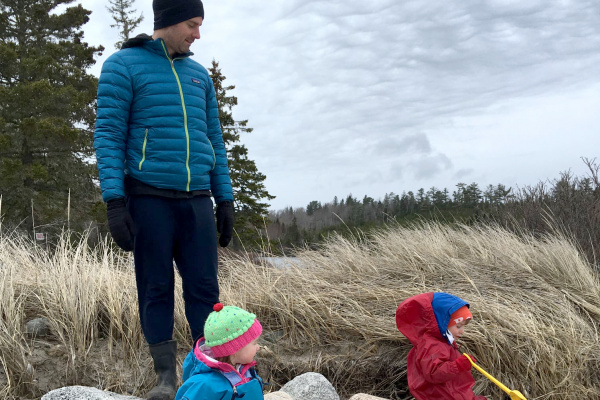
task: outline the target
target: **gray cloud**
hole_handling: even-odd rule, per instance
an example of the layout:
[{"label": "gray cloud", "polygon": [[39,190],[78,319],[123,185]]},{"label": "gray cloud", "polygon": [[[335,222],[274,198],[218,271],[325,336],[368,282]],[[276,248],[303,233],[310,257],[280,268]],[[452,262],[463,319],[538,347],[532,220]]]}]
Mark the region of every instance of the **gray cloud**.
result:
[{"label": "gray cloud", "polygon": [[468,177],[472,175],[474,171],[472,168],[465,168],[455,171],[457,172],[453,175],[457,182],[461,181],[464,178]]},{"label": "gray cloud", "polygon": [[371,149],[370,157],[387,156],[400,157],[406,154],[414,155],[417,154],[421,155],[430,153],[432,149],[429,140],[425,134],[415,134],[408,136],[394,136],[382,139]]},{"label": "gray cloud", "polygon": [[452,162],[446,155],[442,154],[435,154],[437,155],[421,158],[415,161],[410,164],[410,168],[414,171],[415,177],[419,180],[427,179],[435,177],[443,171],[448,170],[452,168]]}]

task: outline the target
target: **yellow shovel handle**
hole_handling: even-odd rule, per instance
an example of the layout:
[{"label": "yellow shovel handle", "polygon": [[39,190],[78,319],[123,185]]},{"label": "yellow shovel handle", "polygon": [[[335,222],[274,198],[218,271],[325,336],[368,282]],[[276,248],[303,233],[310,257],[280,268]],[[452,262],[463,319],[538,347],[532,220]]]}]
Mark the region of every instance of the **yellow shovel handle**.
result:
[{"label": "yellow shovel handle", "polygon": [[499,387],[506,393],[510,395],[511,390],[504,385],[484,370],[471,359],[468,354],[464,353],[463,352],[464,357],[465,355],[472,365],[474,367],[481,373],[494,383]]}]

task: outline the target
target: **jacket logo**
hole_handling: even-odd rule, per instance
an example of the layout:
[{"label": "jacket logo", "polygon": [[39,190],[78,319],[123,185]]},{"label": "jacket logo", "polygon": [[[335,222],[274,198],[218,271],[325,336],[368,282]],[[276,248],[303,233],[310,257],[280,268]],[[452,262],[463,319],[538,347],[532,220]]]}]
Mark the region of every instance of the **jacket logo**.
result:
[{"label": "jacket logo", "polygon": [[201,82],[200,80],[195,78],[191,78],[192,82],[198,84],[202,83]]}]

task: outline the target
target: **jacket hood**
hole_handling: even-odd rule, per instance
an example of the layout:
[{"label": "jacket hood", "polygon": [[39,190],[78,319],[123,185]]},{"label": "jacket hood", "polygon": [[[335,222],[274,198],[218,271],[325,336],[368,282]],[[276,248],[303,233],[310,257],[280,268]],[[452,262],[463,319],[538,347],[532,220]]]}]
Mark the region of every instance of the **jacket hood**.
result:
[{"label": "jacket hood", "polygon": [[[235,369],[235,367],[228,363],[218,361],[213,354],[211,348],[207,347],[204,343],[204,337],[203,339],[198,340],[193,350],[194,355],[202,364],[208,368],[206,372],[211,369],[215,369],[219,370],[224,373],[234,372],[239,374],[240,372]],[[254,360],[252,363],[244,365],[242,369],[243,374],[249,368],[257,364]]]},{"label": "jacket hood", "polygon": [[440,340],[449,341],[446,333],[451,314],[455,311],[464,306],[469,306],[468,303],[456,296],[447,293],[439,292],[435,293],[431,292],[421,294],[408,298],[399,305],[396,312],[396,323],[400,332],[415,346],[426,336],[432,336]]},{"label": "jacket hood", "polygon": [[135,37],[130,39],[123,43],[121,49],[123,49],[142,46],[145,42],[154,40],[151,35],[144,34],[140,34]]}]

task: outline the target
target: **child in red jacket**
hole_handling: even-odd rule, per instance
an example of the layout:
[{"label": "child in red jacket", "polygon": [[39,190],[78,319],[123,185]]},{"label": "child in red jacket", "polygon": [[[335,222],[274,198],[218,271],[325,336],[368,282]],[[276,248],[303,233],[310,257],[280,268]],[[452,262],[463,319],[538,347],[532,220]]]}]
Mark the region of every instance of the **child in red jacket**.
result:
[{"label": "child in red jacket", "polygon": [[459,352],[455,340],[463,334],[465,326],[471,321],[472,315],[469,310],[469,304],[457,297],[447,293],[425,293],[408,298],[399,305],[396,312],[396,323],[399,330],[414,345],[407,357],[407,374],[409,390],[417,400],[444,400],[453,399],[476,400],[488,400],[483,396],[476,396],[472,390],[475,381],[470,371],[471,363],[467,358]]}]

